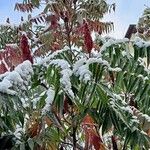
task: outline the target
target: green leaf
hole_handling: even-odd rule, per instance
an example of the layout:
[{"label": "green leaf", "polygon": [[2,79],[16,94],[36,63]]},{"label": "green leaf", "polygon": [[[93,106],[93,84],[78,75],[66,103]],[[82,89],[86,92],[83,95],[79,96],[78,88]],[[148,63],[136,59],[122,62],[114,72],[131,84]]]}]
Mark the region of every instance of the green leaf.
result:
[{"label": "green leaf", "polygon": [[147,48],[147,66],[149,66],[150,62],[150,46],[148,47]]},{"label": "green leaf", "polygon": [[28,139],[28,141],[27,141],[29,146],[31,150],[33,150],[34,146],[34,142],[33,139]]},{"label": "green leaf", "polygon": [[25,143],[21,143],[20,146],[20,150],[26,150],[25,145]]}]

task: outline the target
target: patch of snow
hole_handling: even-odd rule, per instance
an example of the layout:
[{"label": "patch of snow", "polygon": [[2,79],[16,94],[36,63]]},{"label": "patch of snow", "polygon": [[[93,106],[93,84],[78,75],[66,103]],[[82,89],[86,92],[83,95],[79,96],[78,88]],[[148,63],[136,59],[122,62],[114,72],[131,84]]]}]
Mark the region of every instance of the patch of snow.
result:
[{"label": "patch of snow", "polygon": [[18,48],[18,46],[15,42],[14,44],[6,44],[7,47],[10,47],[14,49]]},{"label": "patch of snow", "polygon": [[129,39],[126,38],[122,39],[114,39],[110,38],[107,42],[104,43],[100,49],[100,52],[103,52],[104,51],[109,47],[113,45],[118,44],[129,42]]},{"label": "patch of snow", "polygon": [[114,68],[109,67],[108,69],[109,71],[118,72],[122,71],[122,69],[118,67]]},{"label": "patch of snow", "polygon": [[16,129],[14,133],[13,133],[17,139],[21,139],[21,135],[23,135],[20,133],[24,131],[22,127],[18,125],[16,125]]},{"label": "patch of snow", "polygon": [[120,108],[125,111],[131,113],[129,114],[133,114],[133,113],[132,109],[128,106],[123,107],[125,106],[121,107]]},{"label": "patch of snow", "polygon": [[47,113],[49,110],[50,112],[52,102],[53,102],[55,95],[55,91],[51,88],[49,88],[46,93],[47,94],[47,98],[45,99],[45,103],[46,103],[43,109],[42,108],[42,113],[43,115]]},{"label": "patch of snow", "polygon": [[20,64],[16,67],[14,71],[5,73],[6,74],[0,76],[3,77],[2,81],[0,83],[0,92],[12,95],[18,94],[17,93],[14,89],[16,88],[14,87],[19,87],[23,90],[25,90],[25,86],[23,85],[28,85],[28,83],[30,80],[31,76],[33,72],[32,65],[30,62],[31,61],[26,60],[28,61],[25,61],[21,64]]},{"label": "patch of snow", "polygon": [[61,71],[62,78],[61,76],[60,81],[60,82],[62,86],[63,86],[65,91],[73,98],[74,98],[74,94],[72,90],[71,89],[72,87],[70,78],[72,75],[72,71],[68,68],[69,69],[65,69]]},{"label": "patch of snow", "polygon": [[64,90],[65,91],[73,98],[74,98],[74,94],[71,88],[72,88],[70,77],[72,76],[72,69],[71,71],[69,63],[65,60],[61,59],[56,59],[54,60],[53,60],[49,63],[52,65],[54,65],[61,68],[61,72],[60,70],[61,75],[60,82]]},{"label": "patch of snow", "polygon": [[69,48],[70,47],[66,46],[61,50],[59,50],[52,53],[48,56],[43,59],[39,59],[37,63],[37,65],[42,65],[48,63],[58,55],[64,52],[69,50]]},{"label": "patch of snow", "polygon": [[62,69],[66,69],[70,67],[69,63],[65,60],[61,59],[54,59],[56,60],[52,60],[50,63],[50,65],[55,65],[61,68]]},{"label": "patch of snow", "polygon": [[90,70],[89,69],[89,63],[86,63],[87,59],[86,58],[82,58],[80,59],[74,64],[73,69],[73,73],[80,78],[79,79],[79,80],[83,80],[86,84],[91,78],[92,74]]}]

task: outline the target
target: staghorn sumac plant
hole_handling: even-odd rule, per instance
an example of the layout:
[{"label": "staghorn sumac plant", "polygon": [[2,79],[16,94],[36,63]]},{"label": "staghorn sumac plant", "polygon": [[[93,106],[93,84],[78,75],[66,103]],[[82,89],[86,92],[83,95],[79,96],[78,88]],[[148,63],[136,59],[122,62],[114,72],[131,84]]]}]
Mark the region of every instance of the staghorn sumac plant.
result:
[{"label": "staghorn sumac plant", "polygon": [[[74,150],[86,150],[129,149],[144,149],[146,150],[150,148],[150,110],[149,95],[150,91],[149,72],[149,51],[150,43],[138,38],[132,41],[126,39],[118,40],[108,37],[102,38],[100,34],[105,31],[106,32],[111,29],[105,23],[101,23],[99,19],[108,11],[111,5],[107,4],[105,0],[88,1],[76,0],[59,0],[55,1],[45,0],[44,11],[36,17],[32,17],[27,21],[29,26],[24,28],[23,24],[19,30],[17,48],[19,48],[20,55],[16,57],[22,61],[19,65],[15,64],[11,71],[0,75],[0,116],[1,122],[0,129],[0,133],[2,141],[7,137],[12,141],[12,149],[19,150],[55,150],[59,149]],[[44,1],[36,0],[24,0],[23,5],[17,5],[17,10],[27,11],[31,11],[29,7],[32,3],[32,11],[34,11],[34,7],[38,7]],[[95,40],[93,40],[91,34],[94,30],[96,34]],[[0,144],[1,150],[7,144]],[[129,52],[132,45],[132,56]],[[34,51],[32,59],[31,51]],[[15,137],[13,143],[11,137]],[[11,57],[16,55],[7,55]],[[30,27],[35,24],[35,27]],[[0,58],[3,60],[4,56]],[[12,50],[12,44],[10,49]]]},{"label": "staghorn sumac plant", "polygon": [[[84,50],[78,53],[78,48],[74,48],[75,52],[71,52],[69,46],[59,51],[54,52],[48,56],[40,60],[37,64],[33,64],[33,69],[30,61],[25,62],[25,64],[21,64],[11,72],[1,76],[1,85],[5,85],[5,88],[0,86],[0,91],[2,100],[6,100],[4,95],[8,95],[7,101],[15,103],[13,107],[9,103],[5,105],[7,109],[13,113],[10,113],[0,116],[6,118],[2,121],[8,126],[9,131],[3,125],[1,128],[2,133],[6,135],[11,134],[17,138],[14,147],[16,149],[42,149],[46,150],[53,149],[94,149],[98,150],[113,149],[121,149],[142,148],[147,149],[150,147],[149,142],[150,138],[149,119],[149,96],[148,94],[150,89],[149,80],[149,71],[140,56],[140,54],[133,55],[129,55],[125,48],[131,45],[128,40],[120,40],[104,38],[99,52],[96,54],[92,52],[91,53],[90,59]],[[137,41],[132,41],[133,45],[138,45]],[[18,78],[13,78],[13,74],[17,74]],[[101,41],[101,38],[98,36],[96,41]],[[7,123],[7,118],[10,119],[10,124]],[[2,112],[7,112],[3,107]],[[111,77],[113,73],[113,83]],[[18,86],[21,81],[22,86]],[[74,53],[77,56],[74,58]],[[146,52],[148,48],[145,47]]]}]

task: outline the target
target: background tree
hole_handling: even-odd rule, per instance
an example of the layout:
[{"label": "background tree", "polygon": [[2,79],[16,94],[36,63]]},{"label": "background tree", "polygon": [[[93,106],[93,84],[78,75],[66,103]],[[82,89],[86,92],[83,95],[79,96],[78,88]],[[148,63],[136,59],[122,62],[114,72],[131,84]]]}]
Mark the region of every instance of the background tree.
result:
[{"label": "background tree", "polygon": [[149,7],[145,8],[145,9],[142,16],[139,18],[138,25],[137,25],[139,36],[143,38],[145,40],[149,40],[150,34],[150,28],[149,30],[150,26],[150,21],[149,23],[150,17],[150,8]]}]

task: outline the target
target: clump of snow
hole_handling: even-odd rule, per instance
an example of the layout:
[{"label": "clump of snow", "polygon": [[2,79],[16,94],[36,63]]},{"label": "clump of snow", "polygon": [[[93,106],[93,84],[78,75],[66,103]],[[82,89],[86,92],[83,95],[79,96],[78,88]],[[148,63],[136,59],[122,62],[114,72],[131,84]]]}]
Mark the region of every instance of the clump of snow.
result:
[{"label": "clump of snow", "polygon": [[74,98],[74,94],[72,90],[72,87],[70,78],[72,75],[72,69],[71,71],[69,63],[65,60],[61,59],[60,59],[57,59],[53,60],[49,63],[52,65],[54,65],[60,68],[61,68],[61,73],[60,71],[61,75],[60,82],[64,90],[65,91],[73,98]]},{"label": "clump of snow", "polygon": [[47,90],[46,95],[47,93],[47,98],[45,99],[45,103],[46,103],[43,109],[42,108],[42,113],[43,115],[47,113],[49,111],[50,111],[52,103],[54,99],[55,95],[55,92],[51,87]]},{"label": "clump of snow", "polygon": [[118,67],[114,68],[109,67],[108,69],[109,71],[118,72],[122,71],[122,69]]},{"label": "clump of snow", "polygon": [[64,52],[69,50],[69,48],[70,47],[66,46],[61,50],[59,50],[54,52],[47,57],[43,58],[45,59],[41,59],[36,63],[39,65],[45,64],[48,63],[58,55]]},{"label": "clump of snow", "polygon": [[134,44],[139,47],[141,48],[144,47],[144,42],[141,38],[137,37],[134,39]]},{"label": "clump of snow", "polygon": [[133,112],[129,106],[123,106],[119,108],[121,108],[121,109],[131,114],[133,114]]},{"label": "clump of snow", "polygon": [[72,71],[69,69],[65,69],[61,71],[62,78],[61,76],[60,81],[60,82],[62,86],[63,86],[65,91],[73,98],[74,98],[74,94],[72,90],[71,89],[72,87],[70,78],[72,75]]},{"label": "clump of snow", "polygon": [[17,49],[18,47],[18,46],[15,42],[14,44],[6,44],[7,47],[12,47],[10,48]]},{"label": "clump of snow", "polygon": [[150,42],[149,41],[145,41],[139,37],[135,37],[134,42],[133,40],[133,44],[139,47],[140,48],[146,47],[146,48],[150,46]]},{"label": "clump of snow", "polygon": [[82,58],[77,61],[75,63],[73,67],[73,72],[76,72],[80,66],[81,67],[84,63],[85,65],[85,62],[88,60],[86,58]]},{"label": "clump of snow", "polygon": [[129,42],[129,39],[126,38],[122,39],[114,39],[110,38],[107,42],[104,43],[100,50],[102,53],[104,51],[109,47],[113,45],[118,44]]},{"label": "clump of snow", "polygon": [[14,133],[13,133],[17,139],[21,139],[22,134],[20,133],[24,132],[24,130],[21,126],[17,125],[16,124],[16,129]]},{"label": "clump of snow", "polygon": [[16,93],[14,90],[8,89],[12,87],[12,85],[10,81],[4,78],[2,82],[0,82],[0,92],[10,94],[11,95],[15,95]]},{"label": "clump of snow", "polygon": [[78,68],[77,72],[74,73],[77,75],[79,75],[79,79],[84,81],[86,84],[91,78],[92,74],[89,70],[89,66],[86,64],[84,65],[82,65],[82,66]]},{"label": "clump of snow", "polygon": [[5,73],[1,82],[0,83],[0,92],[5,93],[12,95],[18,94],[17,93],[14,89],[18,87],[19,87],[23,90],[25,90],[25,86],[28,85],[29,80],[30,81],[32,73],[33,73],[32,65],[29,60],[25,61],[21,64],[20,64],[16,67],[14,71]]},{"label": "clump of snow", "polygon": [[105,60],[100,59],[102,58],[90,58],[89,60],[88,58],[87,64],[89,65],[93,63],[98,63],[108,67],[111,65]]},{"label": "clump of snow", "polygon": [[28,103],[29,99],[27,98],[26,98],[21,97],[20,99],[22,103],[22,106],[25,108],[29,107],[29,101]]},{"label": "clump of snow", "polygon": [[77,76],[79,76],[79,79],[84,81],[86,83],[91,79],[91,75],[92,75],[91,71],[89,69],[89,65],[90,64],[86,63],[86,58],[82,58],[80,59],[74,64],[73,69],[73,73]]},{"label": "clump of snow", "polygon": [[53,64],[51,65],[56,65],[62,69],[66,69],[70,67],[70,66],[67,61],[66,61],[62,59],[54,59],[56,60],[52,60],[50,63],[50,65]]},{"label": "clump of snow", "polygon": [[114,94],[110,96],[112,96],[112,97],[110,101],[111,106],[114,108],[117,106],[117,108],[121,109],[129,113],[129,114],[133,114],[133,111],[132,110],[128,105],[121,97],[119,94],[112,93]]},{"label": "clump of snow", "polygon": [[0,74],[0,80],[1,80],[9,74],[9,72],[5,72],[4,74]]},{"label": "clump of snow", "polygon": [[132,116],[132,122],[138,123],[139,124],[140,123],[136,116]]},{"label": "clump of snow", "polygon": [[82,58],[77,61],[76,62],[73,67],[73,73],[77,76],[78,76],[80,80],[82,80],[86,83],[91,80],[92,73],[89,69],[89,65],[93,63],[96,63],[101,64],[101,65],[106,67],[110,71],[118,72],[121,71],[121,68],[118,67],[114,68],[110,67],[110,65],[107,61],[102,59],[103,58],[93,58],[85,59],[87,58]]},{"label": "clump of snow", "polygon": [[117,99],[122,101],[122,99],[120,95],[118,94],[113,93],[114,100],[115,99]]}]

